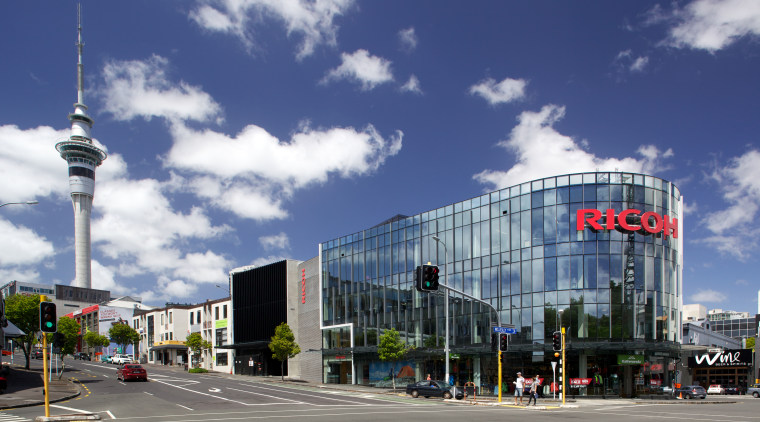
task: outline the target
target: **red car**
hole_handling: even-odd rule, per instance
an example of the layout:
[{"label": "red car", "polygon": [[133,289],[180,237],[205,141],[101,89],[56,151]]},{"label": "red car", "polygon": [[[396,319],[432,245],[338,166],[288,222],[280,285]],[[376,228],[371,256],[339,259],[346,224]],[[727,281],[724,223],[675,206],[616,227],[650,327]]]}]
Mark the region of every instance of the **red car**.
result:
[{"label": "red car", "polygon": [[137,364],[125,364],[117,369],[117,380],[119,379],[124,381],[131,380],[138,380],[147,381],[147,372],[141,365]]}]

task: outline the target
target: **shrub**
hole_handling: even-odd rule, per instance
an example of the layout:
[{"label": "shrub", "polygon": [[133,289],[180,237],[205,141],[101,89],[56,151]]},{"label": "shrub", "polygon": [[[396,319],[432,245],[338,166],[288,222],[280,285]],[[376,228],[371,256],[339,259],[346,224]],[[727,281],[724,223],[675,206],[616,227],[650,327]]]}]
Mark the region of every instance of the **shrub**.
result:
[{"label": "shrub", "polygon": [[192,368],[187,371],[190,373],[206,373],[210,372],[206,369],[202,368]]}]

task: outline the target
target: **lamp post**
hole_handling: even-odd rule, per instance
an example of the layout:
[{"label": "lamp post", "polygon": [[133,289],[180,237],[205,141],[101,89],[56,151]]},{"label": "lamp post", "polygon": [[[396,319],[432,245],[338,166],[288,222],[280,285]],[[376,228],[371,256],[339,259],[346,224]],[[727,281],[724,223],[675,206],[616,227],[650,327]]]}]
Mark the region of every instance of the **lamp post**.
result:
[{"label": "lamp post", "polygon": [[30,200],[32,201],[18,202],[11,202],[0,204],[0,208],[1,207],[8,205],[35,205],[39,203],[39,202],[35,200]]},{"label": "lamp post", "polygon": [[[445,336],[444,348],[445,354],[445,382],[449,382],[450,376],[450,366],[449,357],[450,353],[449,346],[449,294],[448,289],[445,289],[444,300]],[[445,255],[445,267],[446,271],[444,284],[448,286],[448,278],[449,274],[448,265],[448,253],[446,245],[441,239],[433,235],[432,239],[439,243],[444,247]]]}]

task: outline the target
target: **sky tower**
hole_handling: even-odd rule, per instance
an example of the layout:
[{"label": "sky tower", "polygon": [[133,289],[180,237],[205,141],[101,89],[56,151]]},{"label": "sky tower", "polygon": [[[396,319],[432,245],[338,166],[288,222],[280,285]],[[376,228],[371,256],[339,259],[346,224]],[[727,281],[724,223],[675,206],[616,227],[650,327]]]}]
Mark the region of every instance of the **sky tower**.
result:
[{"label": "sky tower", "polygon": [[68,140],[57,143],[55,148],[68,163],[70,189],[74,212],[75,242],[75,275],[74,286],[78,287],[91,288],[91,247],[90,224],[91,213],[95,184],[95,170],[106,158],[107,154],[92,143],[91,132],[94,121],[86,113],[87,107],[84,103],[84,78],[82,56],[83,46],[82,37],[81,14],[80,6],[78,6],[78,39],[76,44],[78,52],[77,77],[77,101],[74,105],[74,112],[68,115],[71,125],[71,133]]}]

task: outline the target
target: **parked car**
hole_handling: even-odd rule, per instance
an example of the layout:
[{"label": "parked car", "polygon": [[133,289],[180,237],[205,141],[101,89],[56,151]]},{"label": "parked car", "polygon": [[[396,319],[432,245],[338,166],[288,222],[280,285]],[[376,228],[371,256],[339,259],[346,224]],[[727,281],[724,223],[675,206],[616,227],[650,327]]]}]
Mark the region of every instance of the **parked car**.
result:
[{"label": "parked car", "polygon": [[36,349],[32,351],[31,357],[34,359],[43,359],[43,351],[40,349]]},{"label": "parked car", "polygon": [[747,388],[746,393],[747,395],[751,395],[755,398],[760,398],[760,384],[754,384],[752,385],[751,385]]},{"label": "parked car", "polygon": [[727,385],[725,386],[724,387],[724,394],[731,395],[737,395],[741,394],[742,390],[741,386],[735,385]]},{"label": "parked car", "polygon": [[718,384],[713,384],[715,385],[710,385],[707,390],[707,394],[725,394],[725,390],[722,386]]},{"label": "parked car", "polygon": [[126,363],[134,363],[132,358],[131,355],[125,354],[117,354],[112,357],[111,362],[111,363],[119,365],[122,365]]},{"label": "parked car", "polygon": [[73,358],[76,360],[91,360],[90,355],[86,353],[82,352],[76,352],[78,353],[74,353]]},{"label": "parked car", "polygon": [[464,399],[464,391],[449,384],[447,382],[434,380],[429,380],[425,381],[421,381],[407,385],[405,392],[415,398],[422,396],[426,398],[431,397],[441,397],[445,399],[450,399],[454,397],[458,400]]},{"label": "parked car", "polygon": [[147,372],[140,364],[127,363],[117,369],[117,373],[116,378],[124,381],[131,380],[138,380],[147,381]]},{"label": "parked car", "polygon": [[707,394],[705,388],[697,385],[689,385],[691,386],[686,386],[676,389],[675,393],[676,397],[681,397],[685,399],[692,399],[696,398],[705,399]]},{"label": "parked car", "polygon": [[111,363],[112,356],[110,355],[102,355],[101,358],[101,362],[106,363]]}]

